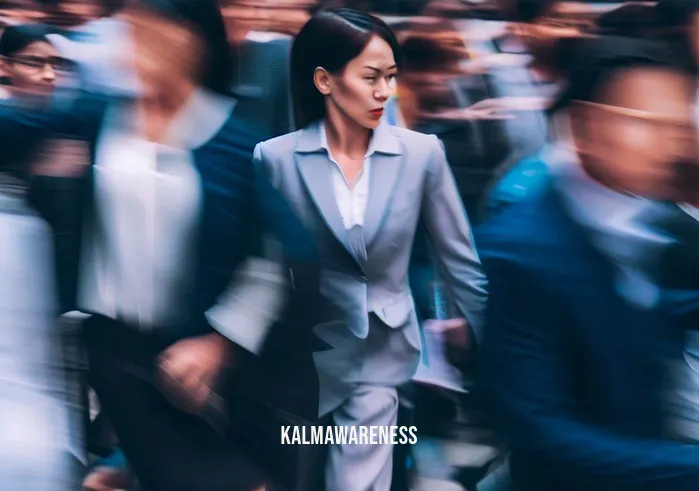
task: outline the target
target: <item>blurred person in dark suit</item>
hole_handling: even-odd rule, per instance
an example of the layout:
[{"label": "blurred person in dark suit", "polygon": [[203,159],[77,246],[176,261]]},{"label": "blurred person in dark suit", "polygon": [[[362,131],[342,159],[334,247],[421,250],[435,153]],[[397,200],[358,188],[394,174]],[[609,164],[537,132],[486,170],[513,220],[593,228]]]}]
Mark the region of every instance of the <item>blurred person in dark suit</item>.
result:
[{"label": "blurred person in dark suit", "polygon": [[[663,302],[671,313],[684,328],[684,355],[674,367],[675,383],[668,392],[669,426],[671,433],[683,441],[699,442],[699,281],[699,254],[697,250],[699,234],[699,204],[694,200],[674,206],[668,206],[660,213],[649,214],[647,218],[659,232],[664,234],[671,243],[666,252],[657,258],[658,285],[661,289]],[[663,0],[653,9],[660,17],[660,34],[665,36],[679,52],[688,52],[695,60],[699,60],[699,2],[691,0]],[[699,111],[695,110],[695,118],[699,119]]]},{"label": "blurred person in dark suit", "polygon": [[645,273],[667,242],[640,219],[649,210],[668,202],[682,202],[696,198],[697,137],[693,111],[696,79],[691,63],[664,47],[647,41],[618,38],[587,40],[570,70],[570,84],[555,108],[568,132],[545,157],[555,176],[550,184],[483,225],[475,234],[490,286],[484,346],[482,351],[483,379],[491,398],[491,407],[512,445],[511,476],[515,490],[625,490],[662,491],[695,489],[699,478],[699,448],[666,440],[663,391],[667,386],[666,362],[678,359],[681,353],[681,326],[662,306],[658,289]]},{"label": "blurred person in dark suit", "polygon": [[[89,92],[78,98],[70,111],[44,111],[5,107],[0,111],[0,138],[13,144],[9,160],[21,159],[21,151],[50,136],[88,142],[91,161],[85,181],[87,191],[80,210],[84,239],[79,244],[79,280],[73,308],[91,314],[84,331],[90,362],[90,380],[115,430],[125,456],[144,489],[153,491],[257,489],[274,482],[293,487],[299,478],[300,448],[280,445],[280,425],[302,425],[317,418],[317,380],[311,352],[312,334],[308,328],[322,311],[314,242],[287,204],[252,163],[253,147],[261,137],[248,121],[256,109],[249,99],[229,97],[234,66],[224,24],[215,0],[142,0],[132,3],[119,16],[130,29],[134,71],[140,78],[137,97],[107,97]],[[242,274],[242,291],[233,281]]]}]

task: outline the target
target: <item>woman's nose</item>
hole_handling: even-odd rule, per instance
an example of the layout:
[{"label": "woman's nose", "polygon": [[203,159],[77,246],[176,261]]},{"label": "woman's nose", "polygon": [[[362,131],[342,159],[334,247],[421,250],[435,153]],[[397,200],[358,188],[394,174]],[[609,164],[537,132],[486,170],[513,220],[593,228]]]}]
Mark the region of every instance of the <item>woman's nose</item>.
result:
[{"label": "woman's nose", "polygon": [[387,100],[391,96],[392,92],[391,88],[388,82],[382,81],[379,85],[374,93],[374,97],[378,100],[383,102]]},{"label": "woman's nose", "polygon": [[49,82],[53,82],[56,78],[56,75],[54,70],[52,66],[48,63],[47,63],[42,70],[42,80]]}]

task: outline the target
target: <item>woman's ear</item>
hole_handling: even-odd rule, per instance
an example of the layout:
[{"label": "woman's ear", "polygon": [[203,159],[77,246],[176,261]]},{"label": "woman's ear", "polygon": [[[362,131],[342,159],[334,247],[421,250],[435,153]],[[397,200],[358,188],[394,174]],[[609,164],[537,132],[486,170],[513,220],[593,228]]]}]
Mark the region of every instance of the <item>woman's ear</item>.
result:
[{"label": "woman's ear", "polygon": [[317,89],[321,94],[325,96],[330,95],[331,91],[331,84],[330,77],[329,73],[325,69],[321,67],[317,67],[314,72],[314,83]]}]

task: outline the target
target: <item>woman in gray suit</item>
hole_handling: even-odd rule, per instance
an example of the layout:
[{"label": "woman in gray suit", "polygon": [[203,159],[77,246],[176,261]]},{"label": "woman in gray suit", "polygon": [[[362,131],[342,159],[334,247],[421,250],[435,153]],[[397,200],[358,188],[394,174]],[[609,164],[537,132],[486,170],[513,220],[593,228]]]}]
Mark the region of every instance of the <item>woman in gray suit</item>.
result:
[{"label": "woman in gray suit", "polygon": [[[335,307],[314,330],[319,342],[314,355],[320,382],[320,417],[329,416],[335,426],[396,426],[398,405],[396,388],[409,380],[417,367],[420,349],[418,325],[408,279],[410,252],[418,225],[426,227],[447,292],[478,342],[487,285],[474,245],[469,224],[439,139],[382,123],[383,110],[392,93],[400,63],[400,48],[390,28],[376,17],[346,9],[317,13],[304,27],[294,41],[291,58],[291,81],[298,131],[258,144],[255,159],[313,232],[325,263],[320,288]],[[388,439],[372,430],[368,438],[349,444],[335,441],[329,448],[325,479],[326,491],[388,491],[391,483],[392,443],[407,441],[411,435],[399,432]]]}]

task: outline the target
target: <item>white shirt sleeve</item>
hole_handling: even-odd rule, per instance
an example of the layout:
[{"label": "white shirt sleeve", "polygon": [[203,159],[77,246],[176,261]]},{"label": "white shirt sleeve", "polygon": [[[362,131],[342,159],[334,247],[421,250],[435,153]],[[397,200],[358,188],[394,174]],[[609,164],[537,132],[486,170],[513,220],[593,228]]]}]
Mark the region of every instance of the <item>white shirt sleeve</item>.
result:
[{"label": "white shirt sleeve", "polygon": [[260,354],[266,338],[272,325],[277,321],[286,302],[286,281],[278,244],[270,239],[266,242],[266,257],[250,257],[236,274],[232,282],[216,304],[206,312],[206,316],[212,327],[227,338],[254,354]]}]

